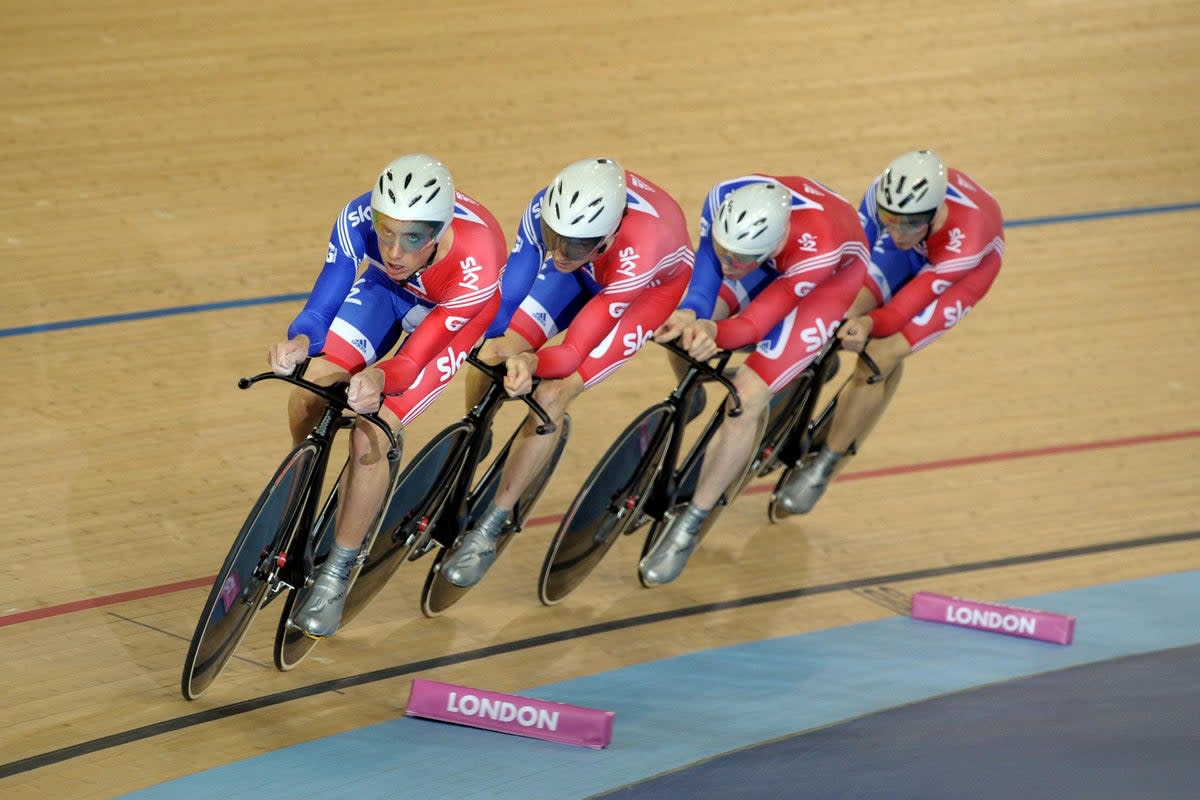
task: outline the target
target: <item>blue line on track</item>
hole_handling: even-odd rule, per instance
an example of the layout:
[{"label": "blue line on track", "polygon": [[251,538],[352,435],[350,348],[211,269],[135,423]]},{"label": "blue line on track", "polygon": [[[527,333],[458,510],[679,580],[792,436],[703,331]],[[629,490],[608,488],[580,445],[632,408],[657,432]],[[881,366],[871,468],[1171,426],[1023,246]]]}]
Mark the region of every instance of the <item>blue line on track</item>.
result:
[{"label": "blue line on track", "polygon": [[[236,300],[232,300],[77,319],[0,329],[0,338],[25,335],[188,314],[289,302],[301,302],[309,296],[304,292]],[[1200,202],[1184,203],[1063,215],[1037,217],[1005,221],[1005,228],[1028,227],[1091,221],[1105,219],[1182,212],[1200,210]]]}]

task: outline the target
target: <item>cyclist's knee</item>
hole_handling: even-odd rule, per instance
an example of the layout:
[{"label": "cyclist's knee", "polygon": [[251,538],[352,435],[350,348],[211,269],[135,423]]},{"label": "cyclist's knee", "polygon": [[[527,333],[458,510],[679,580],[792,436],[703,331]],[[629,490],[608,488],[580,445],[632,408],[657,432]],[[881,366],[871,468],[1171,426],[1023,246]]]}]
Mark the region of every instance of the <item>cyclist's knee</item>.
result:
[{"label": "cyclist's knee", "polygon": [[[386,454],[390,444],[384,434],[376,425],[360,419],[351,431],[350,440],[351,456],[354,463],[360,467],[373,468],[386,464]],[[403,445],[403,433],[399,425],[399,421],[394,414],[385,408],[381,408],[379,415],[393,430],[398,446]]]},{"label": "cyclist's knee", "polygon": [[320,411],[324,406],[324,401],[319,397],[306,389],[296,388],[290,393],[288,404],[289,415],[294,423],[303,421]]},{"label": "cyclist's knee", "polygon": [[740,368],[734,376],[733,383],[738,392],[744,411],[748,414],[758,414],[769,402],[772,395],[769,385],[760,375],[751,368]]},{"label": "cyclist's knee", "polygon": [[[881,375],[886,379],[901,365],[903,361],[912,351],[906,339],[899,333],[885,339],[870,340],[864,350],[878,368]],[[855,369],[854,378],[855,382],[864,383],[875,376],[874,372],[868,365],[865,359],[859,359]]]},{"label": "cyclist's knee", "polygon": [[542,381],[534,392],[534,397],[553,420],[560,420],[565,413],[570,403],[583,389],[582,380],[575,374],[563,379]]}]

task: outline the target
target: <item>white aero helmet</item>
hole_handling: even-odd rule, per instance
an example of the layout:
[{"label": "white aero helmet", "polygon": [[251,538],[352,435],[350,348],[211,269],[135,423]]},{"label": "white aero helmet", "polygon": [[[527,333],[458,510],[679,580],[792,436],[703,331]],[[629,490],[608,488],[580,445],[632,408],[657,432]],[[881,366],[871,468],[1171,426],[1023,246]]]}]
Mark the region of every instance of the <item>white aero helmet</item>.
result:
[{"label": "white aero helmet", "polygon": [[624,170],[616,161],[606,158],[592,158],[573,163],[561,170],[548,187],[541,200],[541,218],[556,234],[573,239],[604,239],[617,230],[626,208],[626,183]]},{"label": "white aero helmet", "polygon": [[790,190],[776,182],[755,182],[738,188],[726,196],[717,211],[712,224],[712,236],[717,245],[733,254],[753,257],[760,263],[772,256],[788,234],[791,222],[792,199]]},{"label": "white aero helmet", "polygon": [[453,180],[448,170],[440,161],[426,154],[411,154],[395,159],[381,172],[372,192],[371,205],[373,210],[397,220],[430,222],[438,225],[439,234],[446,230],[454,215],[455,191]]},{"label": "white aero helmet", "polygon": [[876,192],[876,202],[879,207],[896,214],[918,214],[935,212],[945,199],[947,187],[947,175],[945,166],[936,154],[928,150],[907,152],[893,160],[881,175]]}]

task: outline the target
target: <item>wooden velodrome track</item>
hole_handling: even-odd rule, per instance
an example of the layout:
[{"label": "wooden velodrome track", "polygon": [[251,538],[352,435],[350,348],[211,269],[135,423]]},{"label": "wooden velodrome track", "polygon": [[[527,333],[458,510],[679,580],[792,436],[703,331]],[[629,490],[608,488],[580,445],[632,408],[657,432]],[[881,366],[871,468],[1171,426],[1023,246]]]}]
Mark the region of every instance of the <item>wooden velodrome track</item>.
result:
[{"label": "wooden velodrome track", "polygon": [[[434,6],[297,2],[105,2],[5,3],[0,19],[3,176],[0,186],[5,433],[0,440],[0,762],[0,796],[100,798],[401,714],[412,673],[313,692],[238,714],[221,710],[293,689],[446,656],[421,676],[509,691],[704,648],[870,620],[894,614],[870,587],[1006,598],[1200,567],[1200,409],[1194,250],[1200,197],[1199,5],[1193,2],[963,2],[822,4],[449,2]],[[624,539],[577,594],[553,609],[539,606],[533,587],[554,522],[615,430],[669,388],[663,353],[652,346],[576,406],[574,438],[536,513],[541,521],[516,540],[483,584],[440,619],[423,619],[416,604],[428,561],[408,566],[354,624],[287,675],[270,666],[274,607],[255,626],[228,670],[198,703],[179,698],[179,669],[209,578],[286,443],[282,386],[238,392],[235,378],[260,370],[299,302],[248,302],[308,291],[335,215],[395,155],[422,149],[443,158],[464,190],[488,204],[511,235],[527,198],[569,160],[608,154],[674,192],[694,222],[710,184],[750,170],[816,176],[853,199],[896,153],[929,145],[1000,198],[1009,227],[1006,263],[989,296],[958,329],[910,363],[899,395],[862,454],[809,517],[769,525],[760,484],[734,504],[677,584],[647,592],[633,575],[640,542]],[[559,631],[727,600],[728,608],[478,657],[455,656]],[[409,453],[462,410],[458,384],[410,430]],[[791,594],[775,603],[736,603],[774,591]]]}]

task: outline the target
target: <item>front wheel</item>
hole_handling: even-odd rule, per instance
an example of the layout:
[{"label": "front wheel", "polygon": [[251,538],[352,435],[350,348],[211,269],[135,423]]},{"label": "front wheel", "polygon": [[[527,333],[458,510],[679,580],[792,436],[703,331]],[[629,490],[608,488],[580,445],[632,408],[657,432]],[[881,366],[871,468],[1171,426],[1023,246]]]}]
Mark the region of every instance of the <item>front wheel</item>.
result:
[{"label": "front wheel", "polygon": [[286,557],[297,525],[301,523],[302,512],[318,459],[318,446],[307,441],[296,448],[284,461],[260,496],[233,544],[218,574],[198,620],[185,660],[181,682],[182,695],[190,701],[199,698],[222,671],[242,640],[257,613],[279,588],[280,556]]},{"label": "front wheel", "polygon": [[673,414],[672,407],[664,403],[652,407],[641,414],[622,432],[608,449],[582,486],[562,520],[549,546],[540,575],[538,591],[540,601],[547,606],[558,603],[582,583],[628,526],[636,524],[654,479],[661,467],[667,444],[666,427]]},{"label": "front wheel", "polygon": [[[408,560],[414,547],[423,542],[431,525],[425,500],[441,482],[450,478],[445,472],[450,458],[470,435],[471,427],[460,422],[443,429],[419,451],[398,478],[384,517],[376,535],[366,546],[366,557],[351,581],[343,609],[341,629],[348,625],[382,589],[404,562]],[[317,642],[288,623],[298,592],[292,592],[282,611],[277,631],[275,661],[280,670],[292,670],[311,650]],[[318,540],[325,544],[317,549],[324,555],[333,539],[334,525],[331,514]]]},{"label": "front wheel", "polygon": [[[517,501],[513,511],[513,521],[502,534],[497,544],[497,560],[516,532],[520,531],[548,482],[564,451],[570,432],[571,418],[564,414],[558,433],[550,434],[558,437],[551,454]],[[441,575],[441,565],[454,548],[443,548],[430,568],[422,594],[421,609],[426,617],[438,616],[457,602],[473,587],[457,587]],[[515,440],[521,430],[519,426],[468,497],[467,520],[462,530],[469,530],[480,513],[494,498],[503,469]]]}]

